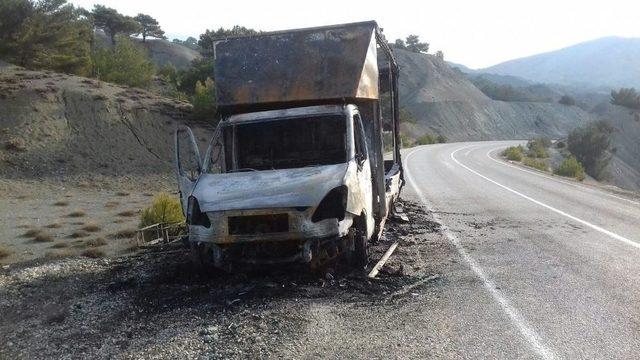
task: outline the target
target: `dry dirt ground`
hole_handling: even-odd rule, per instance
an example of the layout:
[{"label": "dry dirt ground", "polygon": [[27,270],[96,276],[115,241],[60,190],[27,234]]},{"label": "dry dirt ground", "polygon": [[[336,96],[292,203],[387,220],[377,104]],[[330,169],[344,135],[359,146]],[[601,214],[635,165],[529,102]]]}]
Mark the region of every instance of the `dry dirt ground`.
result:
[{"label": "dry dirt ground", "polygon": [[0,211],[3,215],[0,219],[0,264],[10,264],[39,259],[50,259],[81,255],[98,257],[119,255],[132,252],[134,244],[133,237],[139,223],[139,215],[143,208],[149,206],[155,194],[160,191],[171,191],[170,181],[160,176],[141,178],[94,178],[90,180],[79,179],[62,181],[26,179],[16,180],[0,179]]},{"label": "dry dirt ground", "polygon": [[365,313],[383,322],[387,309],[396,307],[400,303],[412,302],[420,294],[440,287],[443,267],[451,262],[455,252],[439,233],[440,229],[419,206],[407,201],[403,205],[410,222],[389,221],[383,239],[373,246],[372,260],[377,261],[394,240],[401,244],[375,280],[370,280],[360,271],[351,271],[338,264],[324,273],[309,273],[305,267],[275,267],[247,269],[237,274],[201,274],[192,267],[187,253],[179,244],[146,250],[133,255],[96,259],[81,257],[23,262],[4,267],[0,272],[0,342],[0,358],[260,358],[320,356],[333,346],[322,337],[333,336],[341,323],[346,333],[339,338],[358,344],[358,330],[350,327],[367,327],[374,332],[378,331],[352,315]]}]

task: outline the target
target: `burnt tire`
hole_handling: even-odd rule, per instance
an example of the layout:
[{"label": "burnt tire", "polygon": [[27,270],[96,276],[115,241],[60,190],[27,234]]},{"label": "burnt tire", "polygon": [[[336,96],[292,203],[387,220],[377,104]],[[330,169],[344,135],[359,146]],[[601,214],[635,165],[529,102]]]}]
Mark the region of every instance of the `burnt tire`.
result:
[{"label": "burnt tire", "polygon": [[361,222],[357,221],[350,230],[352,233],[352,237],[354,245],[354,249],[351,255],[351,263],[353,267],[361,269],[367,265],[369,261],[369,243],[366,230]]}]

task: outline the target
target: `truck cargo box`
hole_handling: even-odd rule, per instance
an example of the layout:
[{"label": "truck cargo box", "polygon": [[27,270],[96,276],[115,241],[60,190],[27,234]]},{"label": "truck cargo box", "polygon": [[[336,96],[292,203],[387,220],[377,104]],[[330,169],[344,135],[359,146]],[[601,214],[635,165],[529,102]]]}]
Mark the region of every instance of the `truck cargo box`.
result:
[{"label": "truck cargo box", "polygon": [[250,109],[265,109],[285,106],[290,103],[298,106],[302,104],[341,103],[348,101],[377,100],[379,96],[378,90],[379,74],[377,60],[376,37],[377,26],[374,21],[349,24],[267,33],[252,36],[232,38],[218,41],[215,46],[215,74],[217,103],[220,112],[227,113]]}]

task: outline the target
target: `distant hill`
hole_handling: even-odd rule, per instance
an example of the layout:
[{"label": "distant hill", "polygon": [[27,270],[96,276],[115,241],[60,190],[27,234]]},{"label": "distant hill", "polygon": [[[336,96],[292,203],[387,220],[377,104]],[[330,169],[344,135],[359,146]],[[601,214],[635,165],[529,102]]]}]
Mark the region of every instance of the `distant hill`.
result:
[{"label": "distant hill", "polygon": [[395,51],[400,67],[400,97],[402,106],[408,109],[417,119],[417,124],[403,124],[403,130],[410,135],[416,137],[426,132],[445,135],[452,140],[527,139],[537,136],[546,136],[554,138],[564,137],[569,131],[594,119],[592,115],[576,106],[566,106],[553,102],[549,103],[535,102],[506,102],[492,100],[483,93],[462,73],[451,68],[448,64],[432,55],[419,54],[397,49]]},{"label": "distant hill", "polygon": [[451,67],[455,69],[456,68],[460,70],[462,72],[470,74],[474,73],[478,70],[472,69],[462,64],[456,63],[450,61],[446,61],[447,64]]},{"label": "distant hill", "polygon": [[576,86],[599,87],[640,87],[640,38],[607,37],[578,44],[558,50],[504,62],[478,71],[492,74],[515,76],[539,83],[551,83]]}]

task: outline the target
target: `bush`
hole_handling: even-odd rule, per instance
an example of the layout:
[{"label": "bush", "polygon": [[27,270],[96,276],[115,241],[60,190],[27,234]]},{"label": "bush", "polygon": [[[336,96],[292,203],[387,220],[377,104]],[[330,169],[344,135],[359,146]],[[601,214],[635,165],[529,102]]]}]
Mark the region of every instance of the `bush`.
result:
[{"label": "bush", "polygon": [[522,163],[526,166],[534,168],[540,170],[544,171],[548,171],[549,166],[545,160],[538,160],[533,158],[525,157]]},{"label": "bush", "polygon": [[570,96],[566,95],[563,95],[559,100],[558,102],[563,105],[572,106],[576,105],[576,103],[575,99]]},{"label": "bush", "polygon": [[138,46],[130,39],[124,36],[120,36],[115,46],[110,49],[100,49],[95,52],[93,57],[94,67],[94,76],[99,79],[105,81],[125,85],[137,87],[145,87],[149,85],[155,73],[155,69],[148,56],[144,48]]},{"label": "bush", "polygon": [[194,117],[198,119],[209,119],[213,117],[216,111],[215,94],[214,82],[211,78],[207,78],[204,83],[197,81],[195,87],[195,93],[192,101]]},{"label": "bush", "polygon": [[567,177],[571,177],[575,178],[580,181],[584,180],[585,176],[585,172],[583,167],[581,163],[573,156],[568,156],[559,167],[554,170],[554,173],[558,175]]},{"label": "bush", "polygon": [[618,105],[637,110],[640,109],[640,96],[634,88],[622,88],[617,91],[613,90],[611,92],[611,97],[610,102],[615,105]]},{"label": "bush", "polygon": [[448,138],[444,135],[438,135],[436,139],[438,143],[446,143],[448,142]]},{"label": "bush", "polygon": [[573,130],[569,135],[568,140],[568,151],[583,165],[586,172],[590,175],[599,180],[605,179],[607,175],[606,170],[610,157],[607,152],[610,144],[610,138],[614,129],[612,125],[605,121],[597,121],[586,126],[586,127]]},{"label": "bush", "polygon": [[162,192],[155,196],[150,207],[143,210],[140,220],[140,228],[159,223],[175,223],[185,221],[182,211],[181,203],[177,197],[165,192]]},{"label": "bush", "polygon": [[[414,146],[415,144],[415,142],[408,136],[402,133],[400,135],[401,148],[409,148]],[[386,144],[385,147],[385,151],[389,151],[393,150],[392,149],[391,145],[388,150],[386,148]]]},{"label": "bush", "polygon": [[521,161],[523,157],[523,154],[524,150],[522,146],[511,146],[513,147],[509,147],[503,152],[503,156],[505,156],[508,160],[515,161]]},{"label": "bush", "polygon": [[418,138],[415,143],[417,145],[424,145],[433,144],[438,142],[436,136],[432,135],[427,133]]},{"label": "bush", "polygon": [[530,140],[527,144],[528,151],[527,154],[529,157],[536,158],[548,158],[549,156],[547,149],[551,144],[550,140],[546,138],[535,138],[537,139]]}]

